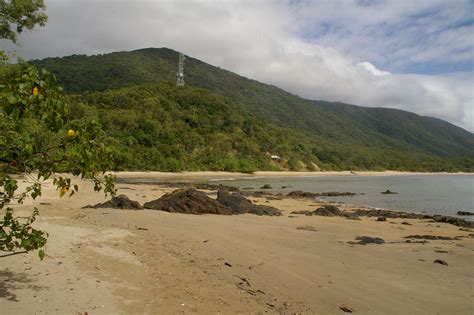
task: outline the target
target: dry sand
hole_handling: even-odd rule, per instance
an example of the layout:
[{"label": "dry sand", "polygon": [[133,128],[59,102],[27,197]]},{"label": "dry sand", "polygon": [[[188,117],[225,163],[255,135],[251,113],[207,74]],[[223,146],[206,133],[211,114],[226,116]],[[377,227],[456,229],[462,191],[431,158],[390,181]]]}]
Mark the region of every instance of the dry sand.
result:
[{"label": "dry sand", "polygon": [[[36,202],[42,214],[36,225],[50,232],[46,258],[41,262],[34,253],[0,258],[0,314],[157,314],[180,313],[262,314],[266,313],[345,314],[339,307],[346,306],[358,314],[472,314],[474,310],[474,240],[471,233],[452,225],[413,220],[406,220],[413,225],[402,225],[400,219],[389,219],[385,222],[378,222],[373,218],[364,218],[360,221],[316,216],[290,216],[290,211],[315,209],[318,203],[306,200],[267,200],[263,198],[250,198],[258,203],[275,206],[285,213],[280,217],[261,217],[249,214],[236,216],[170,214],[165,212],[149,210],[79,209],[85,205],[104,201],[103,195],[92,192],[90,183],[81,182],[81,192],[74,197],[60,199],[51,185],[44,185],[42,203]],[[149,185],[119,184],[119,191],[142,203],[159,197],[171,189]],[[403,237],[412,234],[424,234],[467,237],[451,241],[437,240],[426,243],[406,243]],[[353,245],[349,243],[359,236],[382,237],[386,244]],[[17,214],[30,209],[33,202],[29,201],[24,205],[16,207]],[[445,260],[448,266],[433,263],[437,259]],[[314,231],[297,228],[310,226]]]}]

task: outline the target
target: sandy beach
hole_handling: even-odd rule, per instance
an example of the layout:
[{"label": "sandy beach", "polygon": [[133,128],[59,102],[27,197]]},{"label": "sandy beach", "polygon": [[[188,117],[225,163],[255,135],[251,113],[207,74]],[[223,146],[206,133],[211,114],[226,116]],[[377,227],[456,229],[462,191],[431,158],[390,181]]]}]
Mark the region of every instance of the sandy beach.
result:
[{"label": "sandy beach", "polygon": [[[0,314],[169,314],[180,313],[219,314],[344,314],[350,310],[358,314],[472,314],[474,307],[474,268],[472,263],[474,256],[474,230],[418,219],[389,219],[381,223],[371,216],[352,221],[342,217],[331,217],[296,215],[290,212],[301,210],[313,210],[323,204],[309,199],[277,199],[251,196],[253,203],[274,206],[284,213],[278,217],[258,216],[250,214],[228,216],[222,215],[189,215],[150,210],[80,209],[84,206],[105,201],[103,194],[93,192],[91,183],[79,181],[80,191],[76,196],[59,198],[51,184],[44,184],[42,198],[15,207],[16,214],[27,214],[34,205],[38,206],[41,216],[35,224],[50,233],[46,258],[40,262],[35,252],[1,258],[0,279]],[[182,173],[123,172],[118,174],[120,178],[142,178],[148,176],[165,180],[204,179],[217,176],[225,178],[250,175],[212,172]],[[153,200],[174,189],[162,186],[126,184],[117,184],[118,192],[142,203]],[[448,237],[452,239],[406,242],[409,235],[427,235]],[[384,240],[383,244],[357,244],[356,238],[361,236],[377,237]],[[251,176],[288,176],[289,173],[258,172]],[[408,173],[375,173],[369,175],[404,175]],[[319,176],[322,172],[316,172],[299,176]],[[210,198],[216,198],[215,191],[208,191]],[[349,177],[351,172],[336,172]],[[342,204],[341,210],[351,210]],[[448,265],[433,262],[441,260]],[[337,175],[332,172],[323,173],[327,175]]]}]

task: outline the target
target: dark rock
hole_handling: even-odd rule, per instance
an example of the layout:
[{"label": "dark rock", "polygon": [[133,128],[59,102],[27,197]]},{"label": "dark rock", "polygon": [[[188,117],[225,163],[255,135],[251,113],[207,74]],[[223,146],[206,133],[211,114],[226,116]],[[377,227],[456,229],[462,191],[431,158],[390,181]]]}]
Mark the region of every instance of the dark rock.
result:
[{"label": "dark rock", "polygon": [[469,228],[474,228],[474,221],[467,221],[463,219],[454,217],[438,215],[435,215],[432,217],[435,222],[446,223],[452,224],[457,226]]},{"label": "dark rock", "polygon": [[410,235],[403,238],[413,239],[432,240],[459,240],[463,237],[460,236],[452,237],[441,236],[431,235]]},{"label": "dark rock", "polygon": [[351,192],[326,192],[318,193],[304,192],[300,190],[296,190],[298,191],[293,191],[287,194],[287,197],[296,198],[308,198],[313,199],[317,197],[321,197],[326,196],[326,197],[345,196],[353,196],[358,194]]},{"label": "dark rock", "polygon": [[349,307],[342,305],[344,306],[340,306],[340,309],[343,311],[348,313],[352,313],[353,311],[353,309]]},{"label": "dark rock", "polygon": [[233,214],[242,214],[247,213],[252,206],[253,206],[252,202],[240,194],[236,193],[232,195],[229,191],[223,190],[219,190],[217,194],[217,201],[221,204],[231,209]]},{"label": "dark rock", "polygon": [[268,192],[260,191],[245,191],[240,193],[243,194],[241,195],[248,197],[252,196],[253,197],[263,197],[270,196],[274,195]]},{"label": "dark rock", "polygon": [[474,212],[464,211],[459,211],[458,210],[457,215],[469,216],[474,215]]},{"label": "dark rock", "polygon": [[216,190],[220,190],[224,189],[230,191],[236,192],[240,190],[236,187],[223,185],[221,184],[218,185],[205,183],[199,183],[201,184],[196,184],[192,186],[197,189],[207,190],[211,190],[215,191]]},{"label": "dark rock", "polygon": [[448,263],[446,261],[438,259],[437,259],[433,261],[435,262],[434,263],[440,264],[443,265],[448,266]]},{"label": "dark rock", "polygon": [[270,184],[266,184],[262,186],[261,185],[260,189],[272,189],[272,186]]},{"label": "dark rock", "polygon": [[388,189],[385,191],[380,193],[385,195],[392,194],[399,194],[397,192],[393,192]]},{"label": "dark rock", "polygon": [[297,211],[294,211],[290,213],[293,214],[302,214],[308,216],[312,216],[313,214],[313,212],[309,210],[301,210]]},{"label": "dark rock", "polygon": [[378,217],[377,220],[378,221],[382,222],[386,221],[387,218],[385,217]]},{"label": "dark rock", "polygon": [[405,225],[413,225],[411,223],[404,221],[400,224]]},{"label": "dark rock", "polygon": [[336,216],[341,216],[342,214],[342,213],[339,209],[339,208],[333,205],[325,205],[321,207],[316,209],[313,213],[314,215],[323,216],[331,216],[329,217]]},{"label": "dark rock", "polygon": [[296,191],[293,191],[287,194],[287,197],[298,198],[315,198],[316,196],[316,194],[308,192],[304,192],[300,190]]},{"label": "dark rock", "polygon": [[148,209],[160,210],[175,213],[198,214],[211,213],[209,214],[232,215],[232,210],[213,199],[208,197],[205,193],[192,189],[180,189],[167,194],[158,199],[144,204],[144,207]]},{"label": "dark rock", "polygon": [[131,200],[125,195],[118,195],[120,196],[115,196],[110,200],[103,203],[100,203],[93,206],[86,206],[82,208],[104,208],[125,209],[140,210],[144,208],[136,201]]},{"label": "dark rock", "polygon": [[385,242],[382,238],[365,236],[359,236],[354,239],[360,241],[358,242],[347,242],[350,244],[366,245],[367,244],[384,244]]},{"label": "dark rock", "polygon": [[281,211],[273,207],[264,205],[253,205],[253,207],[249,212],[249,213],[257,215],[277,216],[281,216]]},{"label": "dark rock", "polygon": [[258,205],[254,204],[239,193],[231,193],[225,190],[219,190],[217,196],[217,202],[231,209],[232,213],[235,214],[252,213],[250,214],[262,215],[277,216],[281,215],[281,211],[276,208],[264,205]]},{"label": "dark rock", "polygon": [[353,196],[358,194],[351,192],[323,192],[321,193],[317,193],[314,195],[319,196],[327,196],[331,197],[338,196]]}]

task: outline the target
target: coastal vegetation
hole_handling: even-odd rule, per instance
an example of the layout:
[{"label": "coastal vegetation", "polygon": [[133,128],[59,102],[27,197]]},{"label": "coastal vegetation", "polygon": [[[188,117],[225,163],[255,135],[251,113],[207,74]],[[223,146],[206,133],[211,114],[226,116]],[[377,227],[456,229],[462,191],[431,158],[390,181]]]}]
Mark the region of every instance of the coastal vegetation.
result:
[{"label": "coastal vegetation", "polygon": [[[93,181],[96,192],[104,189],[105,193],[115,194],[112,176],[99,177],[99,173],[109,169],[109,150],[101,141],[103,134],[100,124],[92,119],[78,119],[69,121],[69,106],[60,86],[58,86],[53,75],[44,69],[40,71],[33,66],[22,62],[13,65],[8,63],[10,57],[5,51],[0,51],[0,192],[0,250],[12,254],[37,250],[41,260],[45,254],[44,249],[48,236],[47,232],[31,227],[39,213],[36,206],[28,216],[17,216],[12,205],[23,203],[26,198],[36,199],[42,195],[42,182],[51,179],[61,197],[67,194],[71,196],[79,189],[77,185],[73,185],[70,178],[56,174],[57,171],[67,171],[80,178]],[[19,33],[26,29],[31,29],[36,25],[44,25],[46,18],[43,1],[0,1],[1,26],[0,37],[15,42]],[[29,180],[23,184],[12,174],[22,174]]]},{"label": "coastal vegetation", "polygon": [[[80,55],[31,61],[34,65],[52,71],[71,98],[71,113],[74,118],[93,117],[102,125],[108,136],[107,144],[115,151],[114,168],[118,170],[148,170],[171,171],[194,170],[217,170],[250,172],[256,170],[384,170],[423,171],[474,171],[474,137],[471,133],[444,121],[403,111],[383,108],[369,108],[339,103],[306,100],[269,85],[248,79],[190,57],[186,58],[186,86],[178,89],[174,84],[178,53],[166,48],[150,49],[91,56]],[[282,158],[277,160],[270,158],[273,154]]]}]

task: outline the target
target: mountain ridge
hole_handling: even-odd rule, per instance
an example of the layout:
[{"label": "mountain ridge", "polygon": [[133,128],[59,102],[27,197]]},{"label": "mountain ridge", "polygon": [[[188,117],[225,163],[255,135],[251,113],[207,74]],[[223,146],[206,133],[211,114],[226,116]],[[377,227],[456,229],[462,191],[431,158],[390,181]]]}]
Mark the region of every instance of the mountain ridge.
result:
[{"label": "mountain ridge", "polygon": [[[367,107],[336,102],[330,102],[305,99],[287,92],[275,86],[259,82],[211,65],[186,55],[185,80],[187,85],[208,90],[212,93],[226,97],[233,107],[249,115],[256,115],[270,124],[293,130],[302,137],[307,137],[316,143],[334,143],[335,147],[348,146],[358,146],[378,150],[393,150],[408,153],[427,155],[435,158],[474,159],[474,135],[468,131],[437,118],[422,116],[402,110],[377,107]],[[46,68],[55,74],[67,93],[86,95],[90,93],[111,91],[123,88],[163,82],[174,82],[177,68],[178,52],[167,48],[147,48],[126,52],[118,52],[92,56],[76,55],[30,61],[35,65]]]}]

